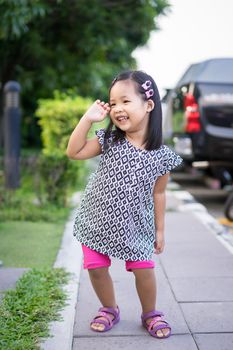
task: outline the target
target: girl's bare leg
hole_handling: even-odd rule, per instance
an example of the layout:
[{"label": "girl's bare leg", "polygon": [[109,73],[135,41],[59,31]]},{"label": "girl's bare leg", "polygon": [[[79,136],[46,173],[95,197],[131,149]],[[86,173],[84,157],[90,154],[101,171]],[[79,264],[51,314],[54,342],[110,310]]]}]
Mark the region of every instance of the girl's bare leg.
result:
[{"label": "girl's bare leg", "polygon": [[[104,307],[111,307],[117,309],[117,305],[116,303],[115,296],[112,279],[109,273],[109,269],[107,268],[98,268],[96,269],[90,269],[88,270],[91,282],[97,296]],[[105,328],[103,324],[96,322],[97,323],[93,323],[91,327],[96,330],[102,331]],[[111,314],[108,315],[113,319],[115,317]],[[104,319],[104,317],[100,317],[99,319]]]},{"label": "girl's bare leg", "polygon": [[[135,282],[137,291],[141,304],[143,313],[147,313],[153,310],[156,310],[156,297],[157,293],[156,280],[155,276],[154,269],[150,268],[152,269],[134,269],[132,270],[135,276]],[[157,332],[158,337],[162,337],[169,334],[169,329],[163,328],[165,329],[159,330]],[[149,318],[146,322],[149,324],[150,322],[153,318]],[[156,325],[163,324],[163,322],[162,322],[157,321]]]}]

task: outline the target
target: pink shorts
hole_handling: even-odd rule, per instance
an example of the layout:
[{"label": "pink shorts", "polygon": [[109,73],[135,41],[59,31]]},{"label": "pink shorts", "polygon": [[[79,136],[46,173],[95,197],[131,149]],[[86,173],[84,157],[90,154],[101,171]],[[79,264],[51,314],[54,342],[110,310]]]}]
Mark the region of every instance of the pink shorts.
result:
[{"label": "pink shorts", "polygon": [[[82,246],[83,253],[84,259],[84,269],[93,269],[107,267],[111,266],[111,260],[108,256],[101,253],[95,251],[83,245]],[[126,261],[125,266],[126,264],[126,269],[127,271],[131,271],[134,269],[139,269],[154,268],[155,264],[153,260],[149,260],[145,261]]]}]

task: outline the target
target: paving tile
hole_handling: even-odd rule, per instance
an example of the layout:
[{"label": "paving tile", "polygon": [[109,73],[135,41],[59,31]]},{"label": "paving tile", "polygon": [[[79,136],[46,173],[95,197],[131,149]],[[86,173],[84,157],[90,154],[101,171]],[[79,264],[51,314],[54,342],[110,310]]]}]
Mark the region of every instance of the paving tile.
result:
[{"label": "paving tile", "polygon": [[[233,265],[233,255],[232,255],[226,251],[226,255],[220,257],[215,254],[214,250],[211,250],[211,246],[207,249],[201,248],[197,245],[192,247],[188,244],[185,244],[181,242],[179,246],[167,247],[167,250],[161,258],[161,262],[169,278],[178,277],[176,278],[187,277],[232,277]],[[219,244],[220,248],[221,246],[220,242]]]},{"label": "paving tile", "polygon": [[197,301],[201,302],[208,301],[233,301],[233,277],[197,277],[183,278],[170,278],[169,280],[176,298],[177,302],[192,302]]},{"label": "paving tile", "polygon": [[232,320],[233,310],[233,302],[210,302],[208,303],[181,303],[180,305],[183,311],[184,316],[187,322],[192,333],[216,333],[233,332],[233,324]]},{"label": "paving tile", "polygon": [[198,277],[232,277],[233,263],[233,255],[223,246],[219,243],[214,234],[209,231],[199,220],[190,213],[168,213],[166,221],[166,245],[164,253],[161,255],[160,259],[163,266],[169,279],[171,278]]},{"label": "paving tile", "polygon": [[186,335],[172,336],[169,338],[162,340],[156,339],[152,337],[147,334],[144,336],[135,336],[127,337],[129,336],[121,337],[107,337],[103,338],[102,335],[97,334],[99,335],[95,337],[83,338],[74,338],[73,346],[72,350],[107,350],[114,349],[135,350],[139,349],[154,350],[198,350],[193,339],[191,335]]},{"label": "paving tile", "polygon": [[233,334],[231,333],[219,333],[217,334],[195,334],[194,337],[196,341],[199,350],[232,350],[233,348]]},{"label": "paving tile", "polygon": [[212,238],[214,238],[213,234],[210,233],[201,221],[196,218],[192,213],[172,212],[167,212],[165,217],[166,241],[168,243],[193,242],[198,242],[203,244],[203,242],[208,242]]}]

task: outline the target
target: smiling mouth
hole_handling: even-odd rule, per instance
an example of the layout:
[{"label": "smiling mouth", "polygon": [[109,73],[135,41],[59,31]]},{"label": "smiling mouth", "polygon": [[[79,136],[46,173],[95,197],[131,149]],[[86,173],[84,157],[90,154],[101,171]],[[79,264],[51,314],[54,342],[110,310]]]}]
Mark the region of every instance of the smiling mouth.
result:
[{"label": "smiling mouth", "polygon": [[120,121],[125,121],[129,119],[128,117],[124,116],[120,116],[116,118],[116,120],[122,122]]}]

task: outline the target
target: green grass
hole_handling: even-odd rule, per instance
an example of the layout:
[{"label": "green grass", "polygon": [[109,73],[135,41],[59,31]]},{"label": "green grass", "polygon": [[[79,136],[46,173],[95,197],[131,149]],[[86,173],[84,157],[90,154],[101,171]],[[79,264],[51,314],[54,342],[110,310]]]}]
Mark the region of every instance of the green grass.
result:
[{"label": "green grass", "polygon": [[55,260],[61,241],[64,229],[64,223],[29,222],[17,221],[13,221],[11,222],[4,222],[0,223],[0,260],[2,260],[5,267],[35,267],[39,268],[52,266]]},{"label": "green grass", "polygon": [[0,259],[3,263],[4,267],[35,267],[39,268],[44,267],[52,267],[59,249],[64,230],[64,226],[71,209],[70,207],[58,207],[49,203],[41,205],[35,204],[35,195],[32,184],[32,176],[25,171],[22,180],[22,187],[15,191],[3,191],[4,199],[0,205]]},{"label": "green grass", "polygon": [[33,269],[25,274],[17,283],[15,290],[7,291],[0,306],[0,350],[36,350],[40,348],[39,345],[40,340],[49,336],[49,332],[48,325],[51,320],[60,320],[59,311],[64,307],[65,303],[66,295],[61,286],[67,282],[68,273],[61,269],[49,269],[39,270]]}]

